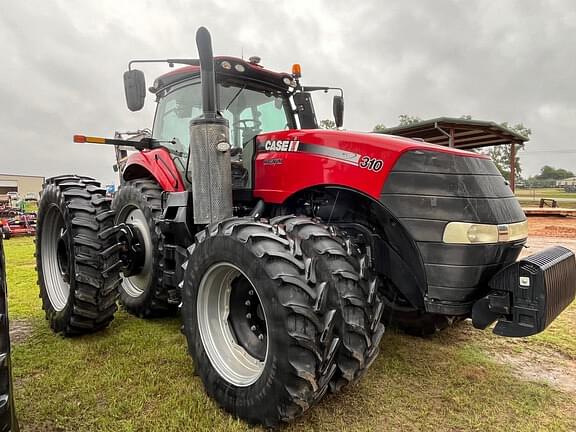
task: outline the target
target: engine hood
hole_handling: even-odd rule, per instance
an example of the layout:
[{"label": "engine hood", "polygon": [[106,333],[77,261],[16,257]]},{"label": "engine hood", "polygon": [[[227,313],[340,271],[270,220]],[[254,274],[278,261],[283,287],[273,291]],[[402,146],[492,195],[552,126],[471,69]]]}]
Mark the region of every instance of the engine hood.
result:
[{"label": "engine hood", "polygon": [[320,145],[337,148],[349,151],[354,151],[370,149],[372,151],[382,151],[400,153],[412,150],[425,150],[471,157],[483,158],[487,159],[487,156],[471,152],[446,147],[408,138],[390,135],[362,132],[316,129],[309,129],[305,130],[290,130],[263,134],[258,137],[260,142],[284,140]]},{"label": "engine hood", "polygon": [[[379,199],[382,188],[388,176],[401,156],[410,152],[431,155],[430,162],[434,164],[435,155],[445,154],[450,160],[466,159],[470,161],[491,163],[486,156],[426,143],[408,138],[379,134],[319,129],[310,130],[289,130],[265,133],[255,137],[255,173],[254,194],[269,202],[280,203],[296,192],[307,188],[324,185],[335,185],[358,191],[375,199]],[[244,155],[251,159],[250,146],[244,149]]]}]

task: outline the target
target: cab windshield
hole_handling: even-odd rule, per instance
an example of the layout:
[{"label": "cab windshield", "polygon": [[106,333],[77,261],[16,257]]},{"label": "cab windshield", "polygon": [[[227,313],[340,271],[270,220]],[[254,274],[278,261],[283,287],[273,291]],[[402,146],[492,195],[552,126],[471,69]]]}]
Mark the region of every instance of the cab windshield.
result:
[{"label": "cab windshield", "polygon": [[[230,143],[233,147],[242,148],[256,136],[261,133],[286,129],[292,126],[288,113],[290,109],[287,97],[280,93],[256,91],[242,86],[218,84],[217,90],[220,112],[229,121],[230,133]],[[189,122],[202,114],[202,98],[200,81],[179,86],[170,91],[159,100],[156,113],[152,137],[158,140],[173,153],[180,156],[187,154],[190,139],[189,134]]]}]

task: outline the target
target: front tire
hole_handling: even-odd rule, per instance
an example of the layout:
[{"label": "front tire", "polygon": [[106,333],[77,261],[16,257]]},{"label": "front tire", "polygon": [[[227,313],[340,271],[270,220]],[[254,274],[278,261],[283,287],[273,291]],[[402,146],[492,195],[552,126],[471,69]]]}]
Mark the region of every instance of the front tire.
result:
[{"label": "front tire", "polygon": [[451,317],[427,312],[416,308],[409,303],[396,287],[387,286],[383,289],[381,294],[385,304],[384,312],[382,316],[382,320],[386,326],[394,327],[409,335],[417,337],[426,338],[430,337],[439,332],[462,320],[462,317]]},{"label": "front tire", "polygon": [[272,225],[249,218],[232,218],[210,226],[198,234],[196,243],[189,250],[190,256],[185,268],[182,315],[189,351],[194,360],[196,371],[201,378],[208,394],[226,410],[249,422],[274,427],[283,421],[289,421],[302,414],[324,395],[336,370],[335,357],[340,341],[334,331],[337,319],[337,311],[328,307],[321,284],[308,279],[304,261],[296,255],[293,245],[284,234]]},{"label": "front tire", "polygon": [[113,226],[113,213],[110,209],[110,200],[98,182],[91,178],[71,175],[51,178],[46,181],[39,204],[36,238],[36,261],[39,279],[40,295],[47,319],[53,331],[68,336],[94,332],[106,327],[112,320],[117,307],[119,275],[112,267],[119,259],[113,247],[114,242],[113,238],[103,238],[106,230]]}]

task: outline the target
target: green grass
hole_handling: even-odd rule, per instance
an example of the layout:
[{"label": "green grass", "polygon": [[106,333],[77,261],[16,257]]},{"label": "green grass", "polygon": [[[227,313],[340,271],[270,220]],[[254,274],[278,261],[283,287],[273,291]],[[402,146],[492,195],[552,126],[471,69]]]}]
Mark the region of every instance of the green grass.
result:
[{"label": "green grass", "polygon": [[523,207],[538,207],[540,203],[540,198],[551,199],[557,199],[559,207],[568,208],[576,208],[576,193],[570,193],[564,192],[564,190],[560,188],[547,188],[525,189],[517,188],[515,194]]},{"label": "green grass", "polygon": [[34,201],[26,201],[25,204],[25,211],[28,212],[37,212],[38,210],[38,202]]},{"label": "green grass", "polygon": [[534,344],[551,347],[576,361],[576,304],[573,304],[558,317],[545,332],[536,335],[530,339]]},{"label": "green grass", "polygon": [[561,188],[540,188],[528,189],[516,188],[516,195],[519,197],[525,197],[552,198],[561,198],[572,199],[576,200],[576,193],[572,192],[566,192]]},{"label": "green grass", "polygon": [[[68,339],[53,335],[45,322],[38,297],[34,267],[33,242],[29,237],[5,241],[7,261],[11,318],[28,319],[33,323],[33,333],[28,339],[13,346],[13,361],[17,411],[24,431],[212,431],[242,431],[253,429],[222,411],[205,394],[186,350],[178,319],[143,321],[120,311],[110,327],[97,335]],[[495,349],[513,350],[544,347],[572,355],[576,352],[575,334],[576,310],[573,305],[547,333],[515,343],[471,329],[467,322],[426,341],[389,331],[381,343],[381,354],[365,378],[356,386],[338,395],[329,395],[306,415],[283,429],[287,431],[395,430],[410,431],[430,430],[439,431],[565,431],[576,430],[574,395],[561,392],[546,385],[517,379],[510,369],[493,361],[489,353]]]}]

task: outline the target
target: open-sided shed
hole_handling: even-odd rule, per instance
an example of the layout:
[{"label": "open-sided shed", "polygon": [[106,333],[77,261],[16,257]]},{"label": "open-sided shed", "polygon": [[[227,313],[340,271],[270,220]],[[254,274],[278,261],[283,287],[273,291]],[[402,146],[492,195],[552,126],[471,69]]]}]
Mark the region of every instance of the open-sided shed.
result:
[{"label": "open-sided shed", "polygon": [[515,187],[515,157],[516,145],[523,144],[528,138],[494,122],[459,118],[439,117],[409,125],[393,127],[378,131],[380,133],[420,139],[430,143],[467,150],[491,146],[506,145],[511,145],[511,157],[510,168],[511,172],[510,185],[513,191]]}]

